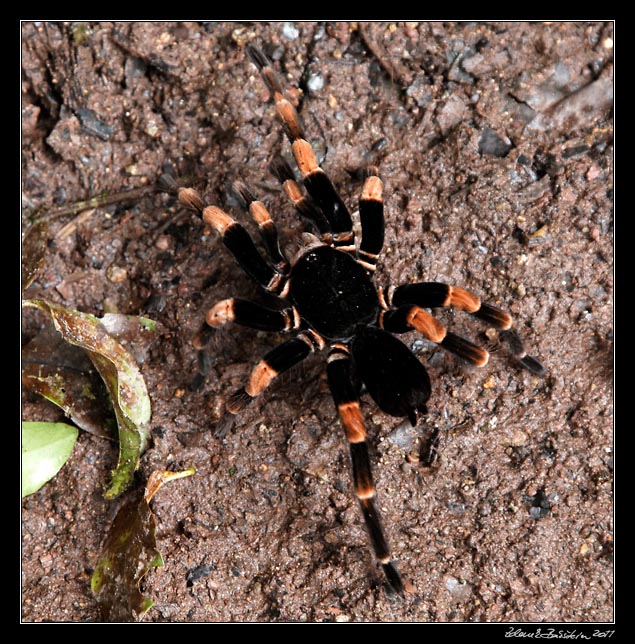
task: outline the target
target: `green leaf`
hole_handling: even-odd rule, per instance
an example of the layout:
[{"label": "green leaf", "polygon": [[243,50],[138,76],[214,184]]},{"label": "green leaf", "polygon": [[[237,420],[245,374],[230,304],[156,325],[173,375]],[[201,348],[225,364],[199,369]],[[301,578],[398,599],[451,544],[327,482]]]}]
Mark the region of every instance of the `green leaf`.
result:
[{"label": "green leaf", "polygon": [[22,497],[29,495],[37,491],[57,473],[69,458],[75,444],[78,434],[77,428],[61,423],[39,422],[22,422]]},{"label": "green leaf", "polygon": [[150,401],[142,375],[132,355],[114,338],[108,332],[102,323],[94,316],[39,299],[23,300],[23,305],[40,309],[50,316],[56,328],[65,340],[84,349],[103,380],[111,397],[117,421],[119,434],[119,457],[117,467],[112,473],[111,481],[105,493],[106,498],[115,498],[128,487],[138,466],[140,456],[145,448],[151,411]]}]

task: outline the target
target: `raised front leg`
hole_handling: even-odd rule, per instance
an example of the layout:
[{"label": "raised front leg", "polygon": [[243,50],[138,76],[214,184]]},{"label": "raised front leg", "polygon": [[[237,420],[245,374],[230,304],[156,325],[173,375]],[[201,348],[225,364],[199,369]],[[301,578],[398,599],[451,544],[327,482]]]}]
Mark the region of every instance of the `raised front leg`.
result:
[{"label": "raised front leg", "polygon": [[280,248],[277,229],[267,209],[262,201],[258,200],[243,182],[236,181],[233,186],[234,191],[238,197],[242,208],[246,210],[252,217],[257,224],[266,246],[270,258],[277,271],[284,274],[288,273],[290,267],[287,259],[282,252]]},{"label": "raised front leg", "polygon": [[288,163],[281,157],[275,157],[270,165],[270,170],[279,181],[283,190],[296,209],[299,215],[310,222],[314,226],[318,229],[324,242],[330,244],[332,239],[330,224],[324,214],[305,191],[297,184],[292,170]]},{"label": "raised front leg", "polygon": [[250,58],[259,71],[272,97],[280,120],[291,144],[293,154],[308,193],[325,215],[333,234],[333,244],[343,250],[354,249],[354,240],[350,213],[330,179],[319,164],[310,143],[306,138],[297,111],[285,96],[277,75],[270,62],[263,52],[252,45],[247,45],[247,52]]},{"label": "raised front leg", "polygon": [[272,267],[262,256],[256,247],[248,232],[228,214],[219,207],[205,204],[199,193],[194,188],[177,187],[173,181],[166,182],[170,191],[175,192],[180,203],[189,209],[198,213],[206,224],[213,228],[219,233],[224,244],[234,257],[244,271],[257,283],[265,289],[278,295],[286,282],[286,278]]}]

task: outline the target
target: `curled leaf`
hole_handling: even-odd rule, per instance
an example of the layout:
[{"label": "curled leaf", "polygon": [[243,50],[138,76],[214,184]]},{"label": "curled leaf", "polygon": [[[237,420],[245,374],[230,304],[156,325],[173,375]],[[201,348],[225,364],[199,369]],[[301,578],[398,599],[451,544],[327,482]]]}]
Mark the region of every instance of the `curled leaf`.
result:
[{"label": "curled leaf", "polygon": [[118,313],[108,313],[99,319],[100,321],[109,334],[130,351],[139,365],[145,362],[148,350],[151,344],[154,340],[159,327],[156,321],[140,316],[135,316]]},{"label": "curled leaf", "polygon": [[111,526],[103,548],[101,557],[91,578],[91,589],[100,605],[102,620],[107,621],[129,622],[140,619],[154,603],[143,596],[139,588],[142,578],[151,568],[163,564],[160,554],[156,547],[156,525],[154,517],[142,494],[137,493],[134,498],[124,504],[117,514]]},{"label": "curled leaf", "polygon": [[112,524],[102,550],[102,554],[91,579],[91,589],[100,606],[102,619],[106,621],[130,622],[140,620],[155,602],[144,596],[139,589],[143,577],[153,568],[163,565],[163,558],[156,546],[156,521],[149,505],[150,498],[167,481],[188,476],[194,473],[193,468],[182,472],[153,472],[144,491],[139,491],[119,510]]},{"label": "curled leaf", "polygon": [[22,422],[22,497],[29,495],[37,491],[48,481],[53,478],[70,457],[78,435],[78,429],[63,423],[37,422]]},{"label": "curled leaf", "polygon": [[104,495],[108,498],[114,498],[123,492],[131,482],[147,440],[147,427],[151,413],[150,401],[142,375],[132,355],[114,338],[109,334],[103,324],[94,316],[74,310],[40,299],[23,301],[23,305],[38,308],[50,316],[57,330],[66,341],[84,349],[106,385],[112,401],[117,421],[119,433],[119,458],[117,466],[113,472],[110,484]]},{"label": "curled leaf", "polygon": [[59,333],[50,327],[46,327],[22,349],[22,384],[25,390],[39,394],[62,409],[69,418],[80,428],[94,435],[112,440],[117,440],[117,428],[113,407],[104,384],[84,350],[65,341]]}]

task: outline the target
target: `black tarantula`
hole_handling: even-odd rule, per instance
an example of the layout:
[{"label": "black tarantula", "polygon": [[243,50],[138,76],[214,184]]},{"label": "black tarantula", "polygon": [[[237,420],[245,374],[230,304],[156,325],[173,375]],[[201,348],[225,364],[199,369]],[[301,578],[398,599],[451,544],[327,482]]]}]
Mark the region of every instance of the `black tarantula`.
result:
[{"label": "black tarantula", "polygon": [[447,330],[427,309],[446,307],[461,309],[500,330],[520,364],[534,374],[543,375],[546,369],[525,351],[508,313],[486,303],[465,289],[436,282],[419,282],[383,289],[374,285],[373,276],[384,239],[382,182],[375,167],[368,168],[359,203],[361,238],[356,244],[351,214],[319,163],[305,135],[297,112],[286,97],[268,58],[255,46],[247,46],[247,54],[258,69],[270,93],[302,177],[305,191],[300,188],[288,163],[276,158],[271,168],[300,215],[314,226],[317,234],[304,234],[300,250],[290,261],[280,249],[276,227],[265,206],[241,182],[234,185],[240,200],[258,225],[265,244],[266,258],[257,248],[247,231],[221,208],[205,204],[199,194],[191,188],[175,188],[180,203],[199,213],[206,224],[215,229],[244,271],[268,293],[279,298],[280,308],[270,308],[245,299],[233,298],[220,301],[207,313],[206,322],[216,328],[232,321],[255,329],[296,334],[270,351],[255,366],[245,386],[231,395],[226,404],[227,413],[236,415],[265,390],[278,375],[304,360],[310,353],[328,348],[327,367],[328,382],[350,449],[354,487],[375,554],[393,591],[402,594],[405,586],[391,556],[378,513],[365,427],[359,401],[362,384],[381,410],[395,417],[407,417],[414,427],[418,413],[424,414],[431,391],[430,379],[424,366],[402,342],[391,335],[414,331],[479,368],[488,362],[489,352]]}]

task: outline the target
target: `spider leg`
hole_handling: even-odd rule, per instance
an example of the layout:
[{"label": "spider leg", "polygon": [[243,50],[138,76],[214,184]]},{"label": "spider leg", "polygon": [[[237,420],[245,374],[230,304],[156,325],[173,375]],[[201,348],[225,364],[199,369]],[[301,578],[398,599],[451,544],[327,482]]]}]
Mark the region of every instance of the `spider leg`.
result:
[{"label": "spider leg", "polygon": [[427,311],[419,306],[407,304],[400,307],[380,313],[380,327],[392,333],[404,333],[409,331],[416,330],[429,340],[439,345],[463,359],[478,367],[482,367],[486,365],[489,359],[489,354],[486,350],[459,336],[450,332],[435,318]]},{"label": "spider leg", "polygon": [[383,184],[379,177],[377,168],[371,166],[367,169],[367,173],[359,203],[359,211],[362,235],[358,253],[358,261],[372,273],[375,269],[378,256],[383,246],[384,238],[384,213],[382,192]]},{"label": "spider leg", "polygon": [[250,58],[259,71],[274,101],[277,113],[292,147],[292,152],[308,193],[325,215],[332,231],[334,245],[342,250],[355,250],[351,216],[345,204],[328,176],[320,166],[310,143],[306,138],[297,112],[289,100],[285,97],[278,77],[269,60],[262,51],[252,45],[247,45],[247,52]]},{"label": "spider leg", "polygon": [[513,328],[513,319],[509,313],[491,305],[483,302],[474,294],[464,289],[458,287],[436,282],[424,282],[402,285],[396,288],[389,295],[390,303],[397,308],[407,304],[428,308],[442,307],[446,308],[451,307],[466,311],[475,317],[501,330],[501,336],[508,344],[512,353],[522,366],[534,374],[542,376],[546,374],[546,368],[535,358],[528,355],[519,336]]},{"label": "spider leg", "polygon": [[237,414],[245,408],[251,401],[262,393],[272,382],[278,376],[303,360],[311,353],[324,347],[324,339],[312,330],[301,331],[295,338],[288,340],[268,352],[253,369],[246,385],[235,392],[230,396],[226,404],[227,411],[232,414]]},{"label": "spider leg", "polygon": [[238,298],[229,298],[218,302],[207,312],[206,321],[210,327],[218,328],[229,322],[234,322],[252,328],[265,331],[280,332],[298,329],[301,321],[298,313],[294,306],[281,309],[273,309],[246,299]]},{"label": "spider leg", "polygon": [[501,331],[501,338],[506,341],[513,355],[520,363],[524,367],[533,373],[540,376],[544,376],[547,372],[546,368],[535,358],[532,356],[528,355],[518,334],[515,330]]},{"label": "spider leg", "polygon": [[335,345],[331,350],[328,357],[327,372],[330,389],[349,443],[352,465],[355,495],[357,496],[376,558],[381,564],[390,586],[399,594],[403,594],[404,590],[402,579],[392,559],[375,501],[376,491],[373,480],[364,423],[359,401],[359,384],[355,378],[348,348],[343,345]]},{"label": "spider leg", "polygon": [[279,181],[283,190],[296,209],[299,215],[307,220],[319,230],[323,241],[327,243],[331,243],[331,227],[323,212],[318,208],[309,195],[305,194],[297,183],[292,170],[288,163],[281,157],[275,157],[270,165],[270,170]]},{"label": "spider leg", "polygon": [[245,210],[247,210],[257,224],[264,240],[269,256],[275,267],[277,272],[288,274],[289,268],[289,262],[280,249],[277,229],[268,211],[263,202],[257,199],[244,183],[238,181],[233,184],[234,191],[239,199],[241,206]]},{"label": "spider leg", "polygon": [[266,290],[276,294],[280,293],[286,282],[285,276],[275,270],[261,255],[246,229],[217,206],[210,205],[206,206],[198,192],[192,188],[179,187],[176,191],[180,203],[201,215],[203,221],[219,233],[224,244],[233,255],[244,271],[256,282]]}]

